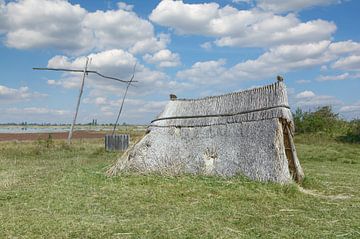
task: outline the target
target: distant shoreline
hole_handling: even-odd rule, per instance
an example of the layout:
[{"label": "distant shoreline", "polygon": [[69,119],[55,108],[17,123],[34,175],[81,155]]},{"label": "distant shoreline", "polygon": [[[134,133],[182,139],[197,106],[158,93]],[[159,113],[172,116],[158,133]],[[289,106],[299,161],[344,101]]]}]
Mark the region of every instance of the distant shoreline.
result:
[{"label": "distant shoreline", "polygon": [[[23,134],[36,133],[47,133],[47,134],[68,132],[71,126],[67,125],[61,126],[52,125],[54,126],[43,125],[45,126],[37,125],[0,125],[0,134],[20,134],[25,133]],[[75,128],[76,131],[93,131],[97,132],[104,131],[112,131],[113,127],[114,126],[96,125],[97,126],[89,125],[76,125]],[[117,125],[117,130],[122,130],[126,131],[130,129],[133,130],[138,128],[139,129],[143,129],[147,126],[139,125],[119,125],[118,127]]]},{"label": "distant shoreline", "polygon": [[[40,140],[44,140],[48,139],[50,134],[52,139],[67,139],[69,133],[65,132],[52,132],[50,133],[0,133],[0,141],[29,141]],[[96,131],[91,131],[81,130],[79,131],[75,131],[73,135],[73,139],[83,139],[102,138],[109,132],[103,131],[102,132]]]}]

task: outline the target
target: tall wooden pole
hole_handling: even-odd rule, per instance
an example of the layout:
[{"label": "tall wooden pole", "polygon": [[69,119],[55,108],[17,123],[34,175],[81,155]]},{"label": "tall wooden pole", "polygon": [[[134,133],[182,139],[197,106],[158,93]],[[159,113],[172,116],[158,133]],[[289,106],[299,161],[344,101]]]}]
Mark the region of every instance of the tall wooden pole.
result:
[{"label": "tall wooden pole", "polygon": [[116,121],[112,132],[112,136],[114,136],[117,125],[123,108],[124,103],[129,87],[133,81],[135,74],[136,67],[137,63],[136,62],[133,69],[133,73],[131,78],[127,85],[122,101],[121,105]]},{"label": "tall wooden pole", "polygon": [[73,120],[68,136],[68,144],[71,144],[72,134],[73,134],[74,126],[75,126],[77,117],[80,104],[81,100],[81,97],[83,93],[84,84],[87,72],[88,62],[89,62],[89,58],[86,58],[86,62],[85,67],[83,73],[82,81],[80,91],[76,108],[75,114]]}]

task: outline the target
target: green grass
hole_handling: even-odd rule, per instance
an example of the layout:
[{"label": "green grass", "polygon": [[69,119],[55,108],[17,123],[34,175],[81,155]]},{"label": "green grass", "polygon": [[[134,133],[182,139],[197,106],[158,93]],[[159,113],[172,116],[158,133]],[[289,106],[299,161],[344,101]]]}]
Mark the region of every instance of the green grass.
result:
[{"label": "green grass", "polygon": [[360,145],[343,144],[322,136],[301,135],[296,138],[298,154],[307,177],[303,184],[304,190],[299,190],[296,184],[286,185],[252,182],[241,176],[228,179],[187,175],[175,177],[165,177],[157,175],[146,175],[126,174],[111,178],[105,177],[105,172],[119,155],[115,153],[104,152],[102,140],[75,141],[74,145],[69,147],[63,142],[0,142],[0,238],[252,238],[256,237],[269,238],[360,238]]}]

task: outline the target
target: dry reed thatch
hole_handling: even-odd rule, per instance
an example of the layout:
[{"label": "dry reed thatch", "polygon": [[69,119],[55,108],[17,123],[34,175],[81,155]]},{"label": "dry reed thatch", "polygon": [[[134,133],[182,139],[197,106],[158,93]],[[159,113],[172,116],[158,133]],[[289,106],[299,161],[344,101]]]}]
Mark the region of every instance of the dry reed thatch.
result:
[{"label": "dry reed thatch", "polygon": [[290,182],[292,178],[300,182],[304,175],[296,155],[296,151],[292,139],[294,126],[291,112],[288,103],[286,88],[282,80],[271,85],[235,93],[218,96],[192,100],[172,98],[163,111],[149,126],[149,132],[142,140],[127,151],[109,171],[109,175],[116,175],[119,171],[130,170],[142,172],[157,172],[169,174],[190,173],[212,175],[232,176],[240,173],[252,179],[262,181],[273,181],[283,183]]}]

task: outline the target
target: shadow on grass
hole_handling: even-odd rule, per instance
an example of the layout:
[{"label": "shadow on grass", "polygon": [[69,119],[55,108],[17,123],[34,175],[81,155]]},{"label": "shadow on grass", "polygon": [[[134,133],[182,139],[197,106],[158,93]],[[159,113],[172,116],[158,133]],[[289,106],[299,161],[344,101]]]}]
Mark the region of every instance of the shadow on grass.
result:
[{"label": "shadow on grass", "polygon": [[360,144],[360,135],[348,134],[346,135],[337,137],[336,140],[343,143],[349,143]]}]

